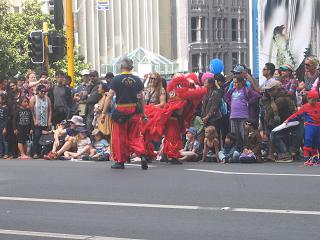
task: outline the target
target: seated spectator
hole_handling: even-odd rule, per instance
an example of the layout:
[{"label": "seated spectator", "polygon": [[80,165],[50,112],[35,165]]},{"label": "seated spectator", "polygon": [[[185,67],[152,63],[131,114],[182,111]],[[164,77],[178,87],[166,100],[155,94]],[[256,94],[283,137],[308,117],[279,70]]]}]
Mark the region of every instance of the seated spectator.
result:
[{"label": "seated spectator", "polygon": [[26,159],[30,158],[27,154],[26,150],[27,148],[26,143],[32,133],[33,129],[33,119],[32,112],[29,108],[29,99],[26,97],[21,97],[19,101],[19,106],[13,119],[13,123],[14,133],[17,137],[18,141],[18,147],[20,154],[20,159]]},{"label": "seated spectator", "polygon": [[89,137],[88,138],[89,132],[86,128],[82,127],[80,127],[76,129],[78,133],[75,139],[75,142],[77,150],[75,151],[65,151],[64,153],[64,157],[67,159],[81,159],[86,155],[90,154],[91,145],[91,141]]},{"label": "seated spectator", "polygon": [[256,120],[252,119],[247,119],[245,122],[246,135],[245,135],[243,151],[242,152],[239,159],[241,163],[250,163],[259,162],[261,161],[262,139],[258,130],[258,124]]},{"label": "seated spectator", "polygon": [[57,159],[60,156],[66,151],[68,151],[75,147],[75,137],[77,134],[77,128],[79,127],[83,127],[84,125],[82,117],[78,116],[74,116],[67,122],[70,122],[70,127],[63,127],[61,128],[57,127],[57,128],[54,132],[54,142],[52,150],[49,154],[44,156],[44,159],[51,160]]},{"label": "seated spectator", "polygon": [[186,137],[187,141],[184,148],[180,152],[182,157],[179,158],[179,161],[190,161],[194,162],[195,161],[199,161],[201,154],[200,142],[197,140],[196,139],[196,135],[197,133],[195,128],[191,127],[192,128],[187,129]]},{"label": "seated spectator", "polygon": [[220,143],[218,138],[218,134],[215,128],[216,127],[210,126],[205,128],[205,134],[203,151],[202,160],[204,162],[212,162],[216,160],[218,162],[219,162],[219,158],[217,156],[218,152],[219,154]]},{"label": "seated spectator", "polygon": [[222,163],[238,163],[240,154],[237,149],[236,142],[236,138],[234,134],[232,133],[228,133],[225,139],[223,148],[222,149],[219,153],[218,155],[219,159]]},{"label": "seated spectator", "polygon": [[[104,161],[109,161],[110,153],[110,146],[108,142],[104,137],[103,133],[97,129],[95,129],[92,133],[92,135],[94,139],[93,144],[93,148],[91,148],[90,153],[90,158],[87,159],[91,160]],[[86,158],[83,158],[83,160],[86,160]]]}]

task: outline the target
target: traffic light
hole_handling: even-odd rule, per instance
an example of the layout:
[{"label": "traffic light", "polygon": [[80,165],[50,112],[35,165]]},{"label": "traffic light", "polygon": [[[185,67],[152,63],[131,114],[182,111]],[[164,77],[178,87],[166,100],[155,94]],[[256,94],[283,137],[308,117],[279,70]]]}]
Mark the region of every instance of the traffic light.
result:
[{"label": "traffic light", "polygon": [[29,43],[28,47],[29,49],[29,55],[33,63],[43,63],[44,61],[44,46],[43,35],[42,31],[34,31],[32,32],[31,32],[28,39]]},{"label": "traffic light", "polygon": [[64,58],[65,55],[66,43],[64,35],[61,34],[57,32],[49,32],[49,54],[49,58],[50,62],[54,62]]},{"label": "traffic light", "polygon": [[63,0],[49,0],[49,7],[50,21],[53,25],[54,24],[56,30],[62,30],[64,25],[64,13],[63,4]]}]

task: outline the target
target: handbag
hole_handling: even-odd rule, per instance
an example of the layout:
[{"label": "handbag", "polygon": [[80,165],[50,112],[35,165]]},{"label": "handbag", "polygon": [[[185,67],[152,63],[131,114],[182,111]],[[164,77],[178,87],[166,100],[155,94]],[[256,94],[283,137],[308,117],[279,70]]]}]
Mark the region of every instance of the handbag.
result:
[{"label": "handbag", "polygon": [[255,163],[257,162],[257,158],[254,153],[247,154],[243,153],[242,153],[239,158],[240,163]]}]

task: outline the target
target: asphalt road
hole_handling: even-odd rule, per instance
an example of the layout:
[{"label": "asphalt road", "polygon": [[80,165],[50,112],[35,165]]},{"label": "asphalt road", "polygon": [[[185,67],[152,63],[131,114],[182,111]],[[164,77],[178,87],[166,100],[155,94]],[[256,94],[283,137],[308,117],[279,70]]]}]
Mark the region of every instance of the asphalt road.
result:
[{"label": "asphalt road", "polygon": [[43,239],[87,239],[96,240],[119,239],[228,239],[255,240],[259,239],[320,240],[320,167],[305,167],[300,163],[280,164],[270,163],[246,165],[242,164],[191,163],[175,166],[156,162],[146,171],[142,171],[137,165],[130,165],[124,170],[110,170],[110,163],[31,160],[0,160],[0,240]]}]

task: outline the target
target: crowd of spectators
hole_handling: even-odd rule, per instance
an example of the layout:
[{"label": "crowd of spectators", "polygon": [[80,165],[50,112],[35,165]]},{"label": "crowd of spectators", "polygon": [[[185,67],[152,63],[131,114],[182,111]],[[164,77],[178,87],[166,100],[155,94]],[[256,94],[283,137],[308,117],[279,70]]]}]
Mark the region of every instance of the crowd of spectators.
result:
[{"label": "crowd of spectators", "polygon": [[[313,91],[319,91],[319,62],[316,56],[310,56],[304,60],[304,79],[298,80],[295,76],[294,68],[289,64],[284,64],[277,69],[273,63],[266,63],[262,70],[263,79],[257,80],[251,74],[251,70],[244,65],[236,65],[231,73],[226,75],[209,73],[189,74],[185,76],[196,85],[205,87],[207,91],[197,109],[192,125],[186,130],[185,141],[185,147],[181,149],[179,161],[212,161],[226,163],[241,162],[245,163],[269,161],[290,162],[298,158],[303,145],[305,119],[299,117],[297,125],[276,132],[272,130],[288,120],[300,107],[308,101],[308,94]],[[106,77],[100,78],[97,71],[84,69],[81,73],[82,77],[81,83],[73,89],[69,85],[68,76],[63,72],[59,70],[55,72],[54,81],[49,77],[48,73],[43,72],[38,75],[33,71],[28,71],[25,76],[7,77],[1,77],[0,82],[0,157],[5,159],[14,158],[26,159],[31,158],[60,159],[109,160],[112,126],[110,112],[106,110],[106,97],[109,90],[109,83],[114,77],[112,73],[107,73]],[[166,81],[156,71],[145,75],[143,80],[145,104],[153,104],[160,108],[164,107],[169,97],[166,91]],[[152,142],[161,162],[166,157],[161,154],[162,142]],[[315,149],[320,148],[316,143]],[[318,94],[312,98],[319,98]]]}]

